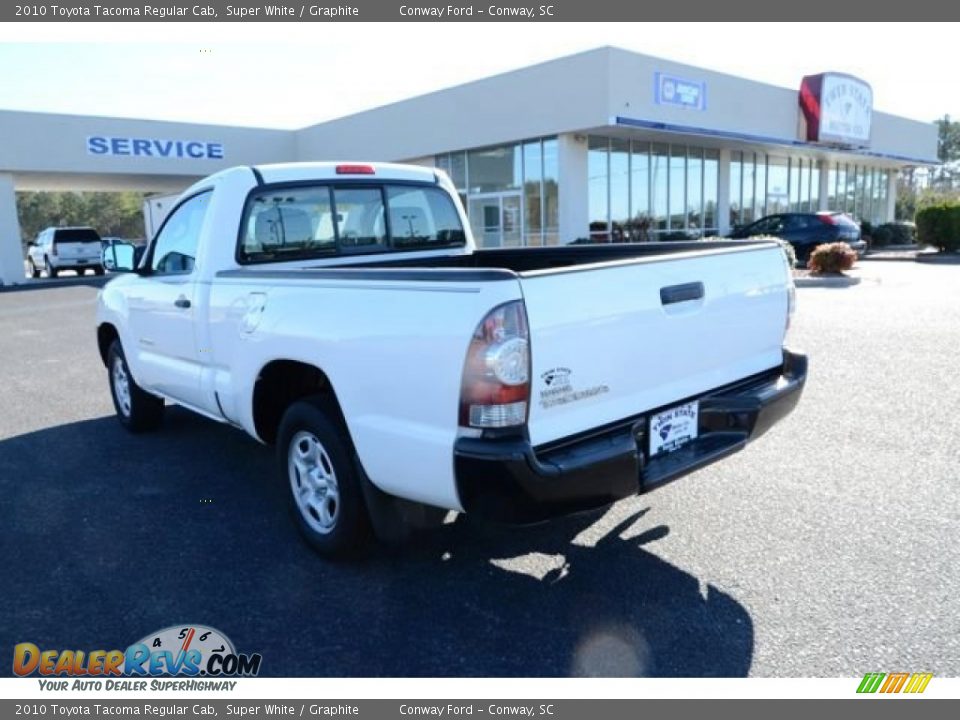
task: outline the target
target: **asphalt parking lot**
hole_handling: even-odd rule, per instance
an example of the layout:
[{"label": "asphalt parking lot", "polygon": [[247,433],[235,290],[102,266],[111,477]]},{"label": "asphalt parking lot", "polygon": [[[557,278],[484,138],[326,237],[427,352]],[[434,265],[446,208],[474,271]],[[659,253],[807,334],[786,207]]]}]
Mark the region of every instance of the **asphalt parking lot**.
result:
[{"label": "asphalt parking lot", "polygon": [[793,344],[812,356],[806,395],[793,415],[745,452],[646,496],[623,501],[601,514],[504,532],[459,519],[423,534],[399,552],[378,552],[358,564],[326,565],[300,541],[287,512],[283,485],[273,477],[272,453],[241,433],[174,409],[159,434],[131,437],[116,423],[92,329],[96,288],[81,285],[0,294],[0,498],[4,593],[0,593],[0,654],[25,640],[49,648],[121,648],[162,627],[197,622],[225,631],[240,651],[263,653],[262,674],[277,676],[559,676],[585,674],[680,676],[862,676],[865,672],[920,671],[960,676],[960,385],[957,381],[957,350],[960,346],[960,267],[863,262],[863,283],[851,288],[800,289]]}]

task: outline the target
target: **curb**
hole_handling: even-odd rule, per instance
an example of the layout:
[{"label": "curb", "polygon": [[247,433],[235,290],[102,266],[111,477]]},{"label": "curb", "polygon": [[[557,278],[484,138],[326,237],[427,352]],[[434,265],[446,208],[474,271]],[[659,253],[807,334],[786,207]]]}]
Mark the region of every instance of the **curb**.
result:
[{"label": "curb", "polygon": [[960,254],[956,253],[947,254],[935,253],[924,253],[916,256],[916,262],[930,264],[960,264]]},{"label": "curb", "polygon": [[842,288],[860,284],[862,278],[855,276],[848,276],[836,277],[832,276],[830,277],[802,277],[794,278],[794,283],[797,288],[806,287],[819,287]]}]

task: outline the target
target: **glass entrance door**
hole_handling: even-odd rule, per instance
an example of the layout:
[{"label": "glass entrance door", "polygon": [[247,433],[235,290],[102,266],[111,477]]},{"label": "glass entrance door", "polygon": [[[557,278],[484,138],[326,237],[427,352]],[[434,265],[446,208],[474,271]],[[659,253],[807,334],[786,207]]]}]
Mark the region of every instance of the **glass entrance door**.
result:
[{"label": "glass entrance door", "polygon": [[522,245],[522,200],[519,192],[477,194],[469,198],[468,213],[473,233],[478,246],[484,248],[507,247],[517,247]]}]

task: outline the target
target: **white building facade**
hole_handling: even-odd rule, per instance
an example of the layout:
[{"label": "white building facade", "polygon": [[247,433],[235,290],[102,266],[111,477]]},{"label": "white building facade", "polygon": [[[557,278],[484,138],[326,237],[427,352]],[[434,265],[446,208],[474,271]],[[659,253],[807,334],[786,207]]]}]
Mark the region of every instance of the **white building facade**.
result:
[{"label": "white building facade", "polygon": [[[134,189],[163,192],[179,189],[201,176],[234,165],[316,160],[403,161],[435,166],[446,171],[457,185],[479,243],[484,247],[553,245],[578,241],[615,242],[717,235],[771,213],[837,210],[874,223],[893,219],[897,173],[900,168],[937,163],[936,126],[874,111],[868,84],[835,73],[814,84],[820,95],[811,97],[807,83],[786,89],[613,48],[600,48],[294,131],[269,130],[104,118],[0,112],[0,223],[0,280],[22,282],[22,259],[13,191],[33,189]],[[817,129],[802,105],[818,113]]]}]

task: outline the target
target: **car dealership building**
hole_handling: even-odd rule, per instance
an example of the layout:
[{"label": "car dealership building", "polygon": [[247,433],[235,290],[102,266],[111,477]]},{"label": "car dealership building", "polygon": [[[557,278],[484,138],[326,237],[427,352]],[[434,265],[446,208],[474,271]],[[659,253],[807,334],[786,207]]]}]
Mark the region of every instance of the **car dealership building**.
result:
[{"label": "car dealership building", "polygon": [[234,165],[323,160],[402,161],[435,166],[447,172],[458,188],[479,245],[487,247],[569,243],[577,240],[632,241],[724,234],[733,226],[778,212],[838,210],[875,223],[893,219],[897,170],[937,163],[936,125],[873,111],[873,95],[866,81],[835,72],[797,79],[797,88],[783,88],[613,48],[600,48],[297,130],[273,130],[128,119],[0,111],[0,278],[7,284],[25,281],[15,198],[17,190],[133,190],[173,192],[212,172]]}]

